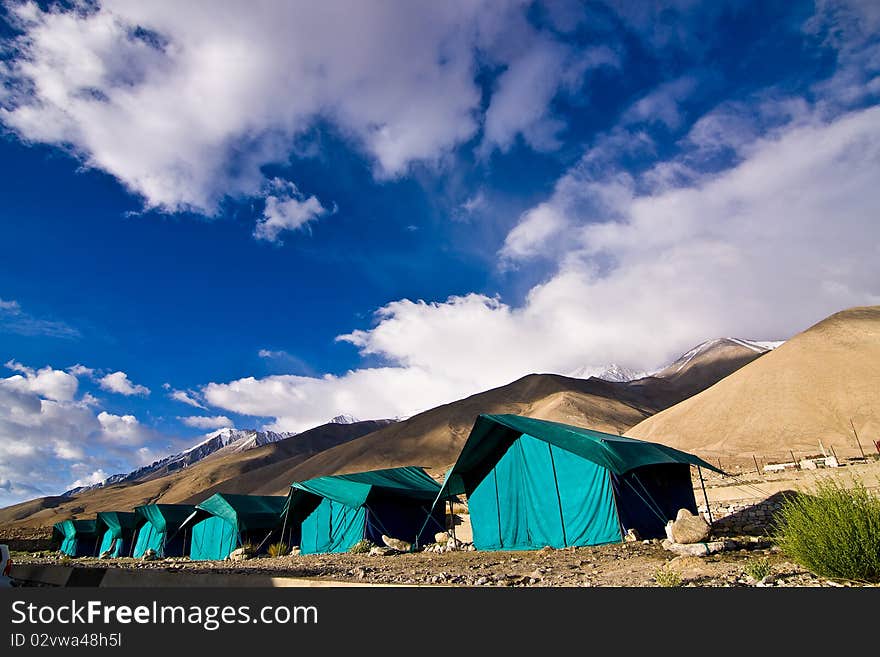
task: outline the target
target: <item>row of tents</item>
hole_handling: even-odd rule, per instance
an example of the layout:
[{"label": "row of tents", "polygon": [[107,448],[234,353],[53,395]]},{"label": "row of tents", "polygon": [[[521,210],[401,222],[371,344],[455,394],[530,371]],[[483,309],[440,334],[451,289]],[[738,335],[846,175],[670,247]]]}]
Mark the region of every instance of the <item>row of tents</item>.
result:
[{"label": "row of tents", "polygon": [[53,527],[62,552],[71,556],[98,555],[141,557],[150,549],[160,556],[188,556],[194,560],[220,560],[247,543],[260,553],[273,541],[299,546],[302,554],[348,551],[363,539],[381,545],[383,535],[401,539],[417,547],[432,543],[435,534],[446,530],[446,503],[466,496],[475,548],[481,550],[515,550],[594,545],[621,542],[630,530],[644,538],[664,536],[666,523],[682,508],[697,513],[690,466],[722,472],[698,457],[666,446],[563,424],[512,415],[479,415],[458,459],[440,485],[422,469],[413,466],[316,478],[291,484],[287,496],[262,496],[216,493],[197,505],[147,504],[130,511],[100,512],[94,520],[64,520]]}]

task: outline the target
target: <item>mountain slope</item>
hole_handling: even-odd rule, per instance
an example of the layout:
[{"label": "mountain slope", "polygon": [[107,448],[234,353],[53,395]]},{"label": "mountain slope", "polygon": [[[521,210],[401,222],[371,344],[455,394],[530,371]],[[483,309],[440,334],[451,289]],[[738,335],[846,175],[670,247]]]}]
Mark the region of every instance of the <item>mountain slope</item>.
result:
[{"label": "mountain slope", "polygon": [[239,430],[227,428],[211,433],[206,439],[184,451],[169,456],[127,473],[115,474],[101,482],[90,486],[76,488],[66,491],[62,496],[70,496],[98,488],[126,482],[138,481],[165,475],[192,465],[214,454],[238,453],[285,439],[295,435],[291,433],[259,432],[255,430]]},{"label": "mountain slope", "polygon": [[87,517],[103,510],[129,510],[138,505],[155,502],[172,503],[196,503],[219,491],[241,493],[284,494],[291,481],[287,474],[293,467],[314,454],[372,432],[386,425],[389,421],[379,420],[346,424],[330,423],[273,443],[238,453],[215,453],[194,464],[162,476],[150,477],[143,481],[119,483],[91,490],[68,497],[43,498],[0,509],[0,527],[49,527],[57,521],[71,516]]},{"label": "mountain slope", "polygon": [[679,402],[762,355],[765,351],[731,341],[714,341],[689,352],[687,363],[632,382],[617,382],[594,378],[584,380],[549,374],[532,374],[506,385],[419,414],[369,435],[312,457],[292,472],[295,479],[405,465],[419,465],[430,469],[438,477],[456,459],[479,413],[511,413],[566,423],[612,433],[621,433],[648,417]]},{"label": "mountain slope", "polygon": [[817,453],[819,439],[828,450],[833,445],[838,456],[859,454],[850,420],[859,434],[865,453],[873,452],[872,441],[880,437],[880,406],[877,402],[880,388],[880,306],[849,309],[832,315],[702,392],[640,423],[628,432],[630,436],[659,442],[700,454],[750,458],[754,454],[772,457],[788,456],[788,452]]}]

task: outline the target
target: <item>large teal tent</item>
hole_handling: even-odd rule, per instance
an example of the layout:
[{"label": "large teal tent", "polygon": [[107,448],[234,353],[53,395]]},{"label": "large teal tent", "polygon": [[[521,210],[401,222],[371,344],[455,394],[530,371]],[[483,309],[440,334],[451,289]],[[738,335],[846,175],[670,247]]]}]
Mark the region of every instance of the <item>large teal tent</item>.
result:
[{"label": "large teal tent", "polygon": [[99,555],[108,552],[111,557],[129,556],[131,548],[131,543],[136,521],[135,512],[108,511],[110,512],[97,512],[96,530],[101,542],[96,554]]},{"label": "large teal tent", "polygon": [[197,505],[194,511],[181,527],[190,532],[190,558],[194,560],[223,560],[236,548],[248,542],[263,549],[267,548],[269,535],[280,528],[281,517],[287,497],[281,496],[258,496],[217,493]]},{"label": "large teal tent", "polygon": [[188,553],[188,531],[178,531],[182,524],[195,510],[195,506],[183,504],[150,504],[141,506],[135,507],[136,521],[136,531],[132,556],[136,558],[141,558],[148,549],[153,549],[158,556],[182,556]]},{"label": "large teal tent", "polygon": [[690,465],[719,470],[697,457],[666,446],[577,427],[513,415],[479,415],[455,465],[448,472],[436,504],[452,495],[467,494],[475,547],[488,550],[595,545],[621,541],[630,528],[643,538],[663,537],[666,522],[682,507],[696,514],[696,504],[690,474]]},{"label": "large teal tent", "polygon": [[368,472],[322,477],[292,484],[285,513],[285,537],[290,544],[296,541],[292,536],[297,535],[302,553],[345,552],[364,538],[381,545],[383,535],[422,545],[439,530],[445,529],[445,517],[442,509],[432,512],[432,504],[441,489],[439,485],[419,467],[402,467]]},{"label": "large teal tent", "polygon": [[94,554],[96,539],[96,520],[76,520],[68,519],[54,524],[53,529],[53,539],[60,542],[60,552],[72,557],[89,556]]}]

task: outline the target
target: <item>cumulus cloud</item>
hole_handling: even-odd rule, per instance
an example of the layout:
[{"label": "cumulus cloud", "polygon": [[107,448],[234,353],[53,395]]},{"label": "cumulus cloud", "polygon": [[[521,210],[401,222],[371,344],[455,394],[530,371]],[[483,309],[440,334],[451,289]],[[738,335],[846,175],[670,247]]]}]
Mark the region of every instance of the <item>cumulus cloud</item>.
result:
[{"label": "cumulus cloud", "polygon": [[[529,3],[498,0],[365,3],[291,3],[230,1],[209,6],[160,0],[147,3],[105,0],[99,3],[76,2],[71,9],[41,9],[34,1],[11,5],[10,18],[22,34],[12,44],[14,55],[5,68],[5,100],[0,119],[25,140],[66,146],[88,166],[106,171],[143,198],[145,206],[170,211],[191,210],[214,215],[222,198],[258,195],[265,183],[262,165],[287,161],[295,144],[316,122],[329,122],[373,162],[377,177],[405,174],[413,162],[436,162],[478,132],[481,95],[476,80],[478,56],[503,65],[522,54],[519,37],[532,31],[524,17]],[[533,118],[543,116],[542,108],[533,108]]]},{"label": "cumulus cloud", "polygon": [[[79,331],[63,322],[37,317],[23,310],[20,304],[14,300],[5,300],[0,297],[0,332],[5,332],[28,336],[37,336],[73,339],[81,336]],[[2,78],[2,69],[0,69],[0,78]]]},{"label": "cumulus cloud", "polygon": [[207,430],[213,429],[230,428],[234,426],[233,420],[225,416],[220,415],[218,416],[192,416],[178,417],[177,419],[187,426]]},{"label": "cumulus cloud", "polygon": [[70,401],[75,397],[78,386],[78,381],[76,377],[63,371],[54,369],[48,366],[38,370],[23,365],[11,359],[4,366],[21,374],[3,380],[6,386],[33,393],[47,399],[57,401]]},{"label": "cumulus cloud", "polygon": [[101,483],[109,477],[108,473],[101,469],[98,469],[83,477],[79,478],[69,484],[69,489],[89,486]]},{"label": "cumulus cloud", "polygon": [[262,218],[257,222],[254,234],[255,238],[273,242],[280,242],[279,235],[282,231],[299,229],[305,227],[308,223],[328,213],[328,211],[315,196],[305,198],[293,183],[275,178],[271,185],[272,192],[266,197],[265,206]]},{"label": "cumulus cloud", "polygon": [[102,389],[126,396],[145,396],[150,394],[150,389],[142,385],[134,384],[123,371],[117,371],[106,375],[98,379],[98,383]]},{"label": "cumulus cloud", "polygon": [[578,366],[613,363],[650,370],[707,338],[724,335],[785,338],[843,307],[880,302],[880,226],[875,217],[880,202],[880,106],[828,118],[819,113],[795,119],[745,143],[729,138],[738,158],[732,166],[714,173],[691,171],[684,184],[655,185],[650,176],[660,167],[690,169],[688,150],[636,176],[610,166],[613,139],[590,152],[557,183],[553,196],[526,214],[505,242],[504,253],[509,259],[549,257],[554,269],[548,279],[533,287],[518,307],[479,293],[452,297],[444,302],[397,300],[378,310],[375,327],[339,337],[357,346],[363,355],[382,358],[391,365],[321,377],[274,376],[208,384],[203,392],[212,405],[245,414],[273,418],[272,428],[298,431],[340,411],[364,417],[405,415],[516,379],[530,372],[567,372]]},{"label": "cumulus cloud", "polygon": [[71,487],[71,478],[86,480],[95,472],[121,472],[141,464],[142,450],[157,445],[163,437],[130,414],[116,415],[97,409],[98,401],[90,394],[77,395],[78,379],[68,371],[58,370],[48,366],[38,369],[11,360],[6,366],[18,373],[0,380],[0,507],[39,495],[57,494]]}]

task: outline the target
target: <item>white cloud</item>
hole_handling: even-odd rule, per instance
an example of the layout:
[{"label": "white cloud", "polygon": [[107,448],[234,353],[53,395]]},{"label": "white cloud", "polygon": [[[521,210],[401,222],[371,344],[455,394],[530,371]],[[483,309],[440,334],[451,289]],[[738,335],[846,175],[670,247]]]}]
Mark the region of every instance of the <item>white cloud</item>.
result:
[{"label": "white cloud", "polygon": [[77,479],[73,482],[69,484],[68,488],[70,489],[89,486],[101,483],[109,477],[108,473],[107,473],[101,469],[98,469],[81,478]]},{"label": "white cloud", "polygon": [[624,123],[649,122],[660,122],[666,125],[669,129],[674,130],[679,127],[683,119],[679,108],[681,101],[691,95],[696,87],[696,80],[692,77],[686,76],[664,83],[634,103],[624,114],[623,119]]},{"label": "white cloud", "polygon": [[102,411],[98,413],[97,418],[102,430],[101,438],[109,443],[128,445],[139,445],[157,437],[154,431],[142,425],[135,416],[128,414],[121,416]]},{"label": "white cloud", "polygon": [[191,391],[174,390],[168,395],[172,400],[178,401],[196,408],[205,409],[206,407],[196,399]]},{"label": "white cloud", "polygon": [[[269,376],[206,385],[203,394],[212,405],[244,414],[275,418],[272,428],[298,431],[342,411],[366,418],[405,415],[507,382],[531,372],[567,372],[578,366],[614,364],[649,370],[707,338],[726,335],[785,338],[840,308],[880,301],[880,227],[875,217],[880,198],[880,106],[826,120],[802,118],[738,147],[739,164],[716,174],[692,175],[687,185],[656,188],[610,167],[593,167],[594,151],[562,178],[541,210],[561,215],[566,231],[542,230],[546,240],[539,252],[518,249],[525,258],[551,254],[556,269],[548,279],[533,287],[519,307],[479,294],[452,297],[441,304],[397,300],[378,310],[376,327],[339,337],[368,354],[390,362],[390,367],[356,370],[337,377]],[[673,159],[656,166],[688,165]],[[535,212],[526,212],[523,221],[534,222]]]},{"label": "white cloud", "polygon": [[194,416],[178,417],[177,419],[187,426],[202,429],[214,429],[229,428],[235,426],[230,418],[221,415],[219,416]]},{"label": "white cloud", "polygon": [[144,386],[135,384],[129,380],[128,376],[125,372],[117,371],[106,375],[98,379],[98,383],[102,389],[126,396],[145,396],[150,394],[150,389]]},{"label": "white cloud", "polygon": [[485,117],[484,137],[480,152],[486,156],[495,148],[504,151],[509,149],[519,134],[535,150],[551,150],[559,147],[558,133],[565,127],[564,123],[550,113],[550,103],[559,92],[577,92],[587,70],[605,65],[618,66],[617,56],[604,46],[583,52],[577,52],[558,42],[545,38],[539,38],[529,47],[525,47],[520,56],[513,60],[499,78]]},{"label": "white cloud", "polygon": [[72,401],[76,394],[78,385],[76,377],[63,371],[54,369],[48,366],[38,370],[27,367],[11,359],[4,365],[8,368],[21,374],[3,380],[7,386],[21,390],[34,393],[44,398],[56,401]]},{"label": "white cloud", "polygon": [[272,182],[271,186],[272,192],[266,197],[265,206],[262,218],[257,222],[254,235],[258,239],[274,242],[280,242],[278,235],[283,231],[300,229],[310,222],[328,213],[328,211],[315,196],[305,198],[293,183],[276,178]]},{"label": "white cloud", "polygon": [[523,17],[528,3],[499,0],[456,0],[440,3],[293,3],[230,1],[210,6],[159,0],[143,3],[126,0],[105,0],[99,4],[83,3],[71,11],[42,11],[31,1],[11,6],[9,13],[22,34],[7,68],[6,105],[0,119],[25,140],[67,146],[88,166],[105,170],[143,198],[146,206],[168,211],[191,210],[213,215],[223,197],[257,196],[264,183],[262,165],[287,161],[296,144],[316,122],[327,121],[372,159],[377,177],[400,176],[415,162],[435,163],[477,132],[481,97],[475,78],[479,53],[502,64],[521,54],[518,37],[531,30]]},{"label": "white cloud", "polygon": [[66,369],[71,374],[78,377],[81,376],[85,376],[92,379],[95,375],[95,369],[87,367],[81,364],[76,364]]}]

